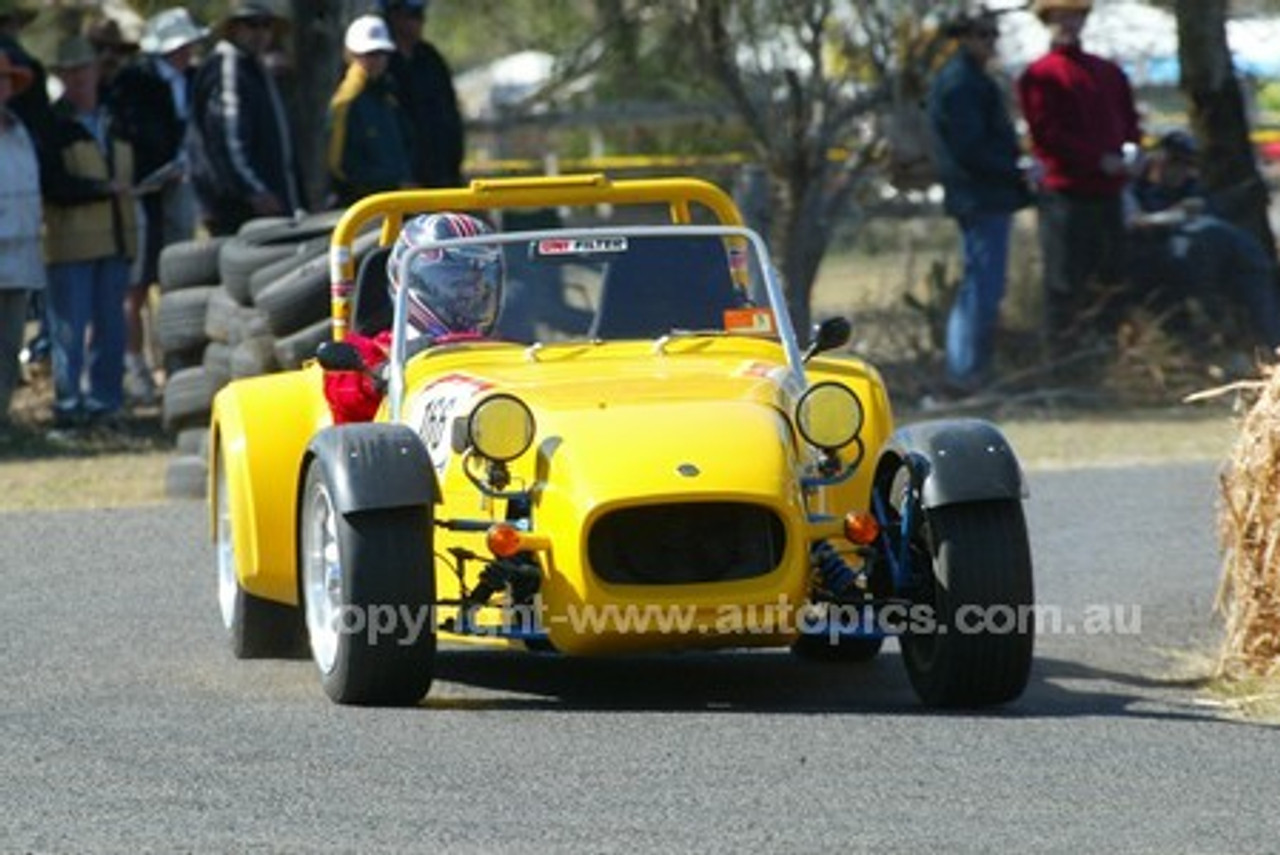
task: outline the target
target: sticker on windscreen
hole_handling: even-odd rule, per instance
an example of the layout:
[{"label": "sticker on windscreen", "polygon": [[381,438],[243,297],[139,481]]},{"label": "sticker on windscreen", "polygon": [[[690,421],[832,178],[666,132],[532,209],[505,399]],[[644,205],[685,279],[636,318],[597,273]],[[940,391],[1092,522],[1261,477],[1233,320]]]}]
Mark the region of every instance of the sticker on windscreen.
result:
[{"label": "sticker on windscreen", "polygon": [[604,237],[602,238],[555,238],[538,240],[535,247],[537,255],[547,257],[576,256],[625,253],[628,248],[628,239],[624,237]]}]

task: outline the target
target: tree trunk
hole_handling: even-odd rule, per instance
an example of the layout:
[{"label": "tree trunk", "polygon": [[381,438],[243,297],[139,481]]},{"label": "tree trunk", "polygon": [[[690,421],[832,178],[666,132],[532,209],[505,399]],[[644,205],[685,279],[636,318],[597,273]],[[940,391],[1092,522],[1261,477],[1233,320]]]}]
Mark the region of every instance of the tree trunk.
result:
[{"label": "tree trunk", "polygon": [[292,73],[286,78],[285,86],[297,157],[303,173],[305,186],[311,209],[318,210],[323,206],[328,184],[325,166],[326,120],[328,105],[342,73],[343,41],[347,24],[366,11],[368,4],[359,0],[291,0],[291,27],[288,38]]},{"label": "tree trunk", "polygon": [[1176,0],[1181,74],[1180,86],[1187,98],[1192,129],[1201,146],[1200,167],[1203,184],[1228,219],[1257,236],[1271,258],[1276,259],[1275,241],[1268,219],[1268,189],[1257,169],[1241,87],[1234,71],[1226,37],[1226,0]]}]

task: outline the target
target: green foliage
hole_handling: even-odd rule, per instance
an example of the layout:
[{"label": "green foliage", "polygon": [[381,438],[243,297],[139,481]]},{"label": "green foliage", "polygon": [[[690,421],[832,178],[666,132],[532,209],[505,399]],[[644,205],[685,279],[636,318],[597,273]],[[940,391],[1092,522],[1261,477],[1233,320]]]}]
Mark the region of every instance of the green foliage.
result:
[{"label": "green foliage", "polygon": [[430,8],[426,23],[426,34],[448,59],[456,71],[478,66],[500,57],[523,50],[541,50],[559,56],[571,53],[587,38],[594,28],[593,4],[587,0],[437,0]]}]

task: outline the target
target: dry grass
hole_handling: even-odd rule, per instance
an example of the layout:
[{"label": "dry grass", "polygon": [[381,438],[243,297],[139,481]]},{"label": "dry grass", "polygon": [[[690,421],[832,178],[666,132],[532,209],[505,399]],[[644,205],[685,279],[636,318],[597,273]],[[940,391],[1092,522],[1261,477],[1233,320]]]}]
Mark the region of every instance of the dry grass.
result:
[{"label": "dry grass", "polygon": [[90,456],[74,456],[27,460],[0,460],[0,511],[126,507],[156,504],[166,501],[164,475],[169,456],[168,452],[152,450],[142,452],[112,453]]},{"label": "dry grass", "polygon": [[50,417],[51,385],[47,376],[39,373],[16,391],[12,407],[13,423],[0,429],[0,511],[119,507],[153,504],[165,501],[164,472],[173,442],[160,430],[158,409],[154,406],[127,411],[113,428],[62,433],[53,430]]},{"label": "dry grass", "polygon": [[1220,536],[1224,552],[1224,564],[1217,605],[1225,617],[1226,635],[1218,666],[1220,675],[1227,680],[1254,678],[1280,680],[1280,433],[1275,429],[1280,422],[1280,371],[1272,370],[1252,387],[1258,396],[1243,420],[1230,460],[1221,480]]}]

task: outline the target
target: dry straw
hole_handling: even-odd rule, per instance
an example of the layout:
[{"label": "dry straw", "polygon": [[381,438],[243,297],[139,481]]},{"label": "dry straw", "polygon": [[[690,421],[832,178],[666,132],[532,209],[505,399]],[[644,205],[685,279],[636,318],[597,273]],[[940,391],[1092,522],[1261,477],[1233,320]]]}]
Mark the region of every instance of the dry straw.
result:
[{"label": "dry straw", "polygon": [[1221,477],[1222,500],[1219,515],[1219,533],[1224,552],[1224,565],[1216,605],[1225,618],[1225,637],[1218,664],[1219,673],[1227,678],[1270,677],[1280,674],[1280,370],[1266,368],[1261,381],[1235,384],[1223,391],[1251,391],[1258,397],[1245,416],[1230,460]]}]

